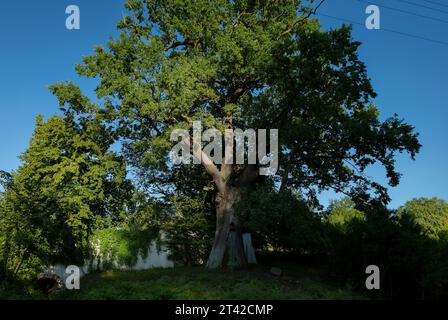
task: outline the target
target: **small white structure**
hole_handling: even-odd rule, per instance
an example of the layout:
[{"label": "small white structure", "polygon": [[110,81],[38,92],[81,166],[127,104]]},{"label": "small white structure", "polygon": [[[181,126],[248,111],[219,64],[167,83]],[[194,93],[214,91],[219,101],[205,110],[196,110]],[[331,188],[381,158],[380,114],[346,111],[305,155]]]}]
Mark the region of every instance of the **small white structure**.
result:
[{"label": "small white structure", "polygon": [[255,255],[255,251],[253,247],[252,242],[251,234],[249,233],[245,233],[242,235],[243,241],[244,251],[246,256],[247,262],[250,264],[257,264],[256,256]]},{"label": "small white structure", "polygon": [[152,268],[170,268],[174,267],[174,262],[169,259],[169,254],[168,250],[165,245],[161,245],[160,251],[159,251],[155,242],[152,242],[149,247],[147,254],[145,259],[140,253],[137,258],[137,263],[129,268],[130,267],[124,267],[119,269],[130,270],[144,270]]}]

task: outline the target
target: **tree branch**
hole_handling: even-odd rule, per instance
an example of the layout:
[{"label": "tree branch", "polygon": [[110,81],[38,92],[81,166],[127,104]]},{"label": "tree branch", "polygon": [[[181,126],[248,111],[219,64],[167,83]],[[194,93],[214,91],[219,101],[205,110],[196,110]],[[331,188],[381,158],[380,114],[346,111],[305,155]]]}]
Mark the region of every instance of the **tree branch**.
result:
[{"label": "tree branch", "polygon": [[190,149],[193,153],[193,156],[197,158],[197,159],[201,159],[201,163],[204,167],[206,171],[212,178],[216,185],[219,190],[223,190],[224,186],[224,182],[223,181],[222,176],[216,165],[213,162],[202,150],[201,146],[191,146],[190,139],[191,138],[187,137],[183,139],[183,141]]},{"label": "tree branch", "polygon": [[325,1],[326,0],[321,0],[319,4],[306,15],[305,16],[301,16],[301,18],[297,19],[289,28],[280,34],[277,38],[277,40],[278,40],[285,35],[289,34],[298,23],[307,20],[311,15],[315,15],[318,9]]}]

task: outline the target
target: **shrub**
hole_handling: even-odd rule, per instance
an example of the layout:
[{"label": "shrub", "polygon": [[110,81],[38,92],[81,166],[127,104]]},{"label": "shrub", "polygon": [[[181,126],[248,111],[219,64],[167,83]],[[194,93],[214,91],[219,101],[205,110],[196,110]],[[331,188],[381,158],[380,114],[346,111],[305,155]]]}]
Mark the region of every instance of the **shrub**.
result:
[{"label": "shrub", "polygon": [[98,230],[93,233],[92,240],[92,258],[97,258],[99,264],[101,261],[103,269],[115,269],[123,266],[130,267],[136,264],[140,254],[143,258],[147,258],[148,249],[152,241],[158,240],[158,230],[149,230],[139,231],[120,229],[111,229]]},{"label": "shrub", "polygon": [[276,191],[272,186],[266,185],[258,189],[247,193],[243,201],[236,206],[236,213],[241,221],[245,231],[252,233],[255,248],[263,250],[272,249],[276,251],[285,251],[308,254],[319,252],[323,245],[324,238],[322,226],[319,216],[311,210],[307,204],[299,195],[289,190]]}]

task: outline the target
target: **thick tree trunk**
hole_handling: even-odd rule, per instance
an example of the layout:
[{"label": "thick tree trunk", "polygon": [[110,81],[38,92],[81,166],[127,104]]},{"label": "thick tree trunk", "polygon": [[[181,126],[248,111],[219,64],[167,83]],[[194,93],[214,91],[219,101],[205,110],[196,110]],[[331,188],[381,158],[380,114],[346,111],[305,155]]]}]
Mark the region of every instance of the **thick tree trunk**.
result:
[{"label": "thick tree trunk", "polygon": [[234,214],[234,205],[240,198],[240,190],[234,187],[226,186],[223,192],[218,192],[216,199],[216,213],[217,219],[215,237],[213,245],[207,264],[207,268],[217,268],[221,267],[238,268],[243,268],[247,266],[246,256],[245,258],[241,229],[237,219]]}]

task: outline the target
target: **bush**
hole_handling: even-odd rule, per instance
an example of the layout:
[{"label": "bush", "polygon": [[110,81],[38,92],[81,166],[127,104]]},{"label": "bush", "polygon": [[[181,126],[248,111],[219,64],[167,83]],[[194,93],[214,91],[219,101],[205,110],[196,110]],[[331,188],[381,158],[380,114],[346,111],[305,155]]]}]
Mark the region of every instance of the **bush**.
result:
[{"label": "bush", "polygon": [[183,196],[175,196],[173,199],[173,209],[170,215],[165,221],[163,225],[163,229],[166,234],[166,241],[171,253],[170,258],[180,264],[189,266],[196,265],[201,265],[206,263],[212,244],[215,224],[214,221],[214,214],[210,211],[204,208],[204,201],[197,198],[191,198]]},{"label": "bush", "polygon": [[407,203],[395,213],[384,208],[378,208],[364,212],[356,212],[352,202],[346,199],[330,206],[330,212],[326,219],[330,241],[329,251],[329,264],[332,276],[347,282],[359,289],[365,289],[365,268],[369,265],[379,265],[381,273],[381,290],[377,292],[369,292],[371,297],[382,298],[438,298],[447,297],[448,272],[448,243],[446,217],[446,204],[443,200],[433,199],[423,199],[413,200]]},{"label": "bush", "polygon": [[252,233],[254,248],[261,250],[285,251],[306,254],[315,254],[321,251],[324,240],[323,228],[319,216],[313,212],[299,194],[296,194],[289,190],[276,191],[272,186],[266,185],[258,189],[247,193],[244,198],[236,207],[236,212],[245,231]]}]

